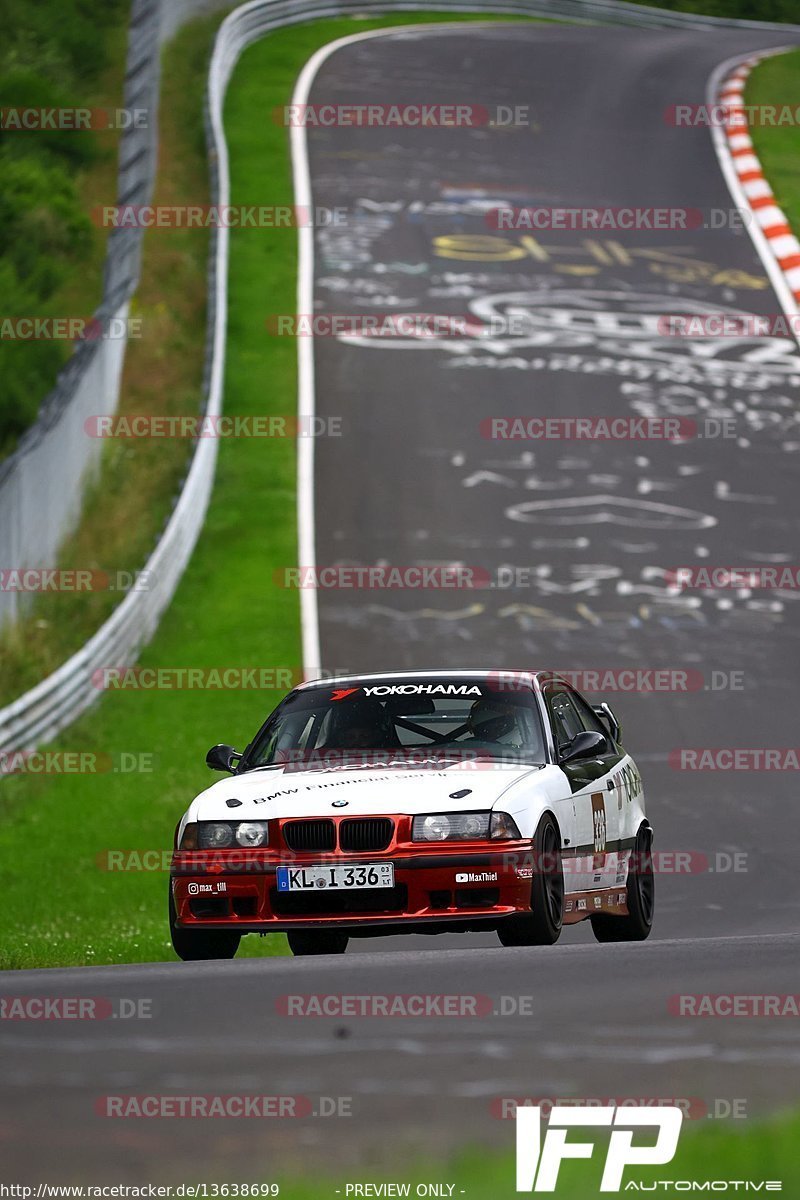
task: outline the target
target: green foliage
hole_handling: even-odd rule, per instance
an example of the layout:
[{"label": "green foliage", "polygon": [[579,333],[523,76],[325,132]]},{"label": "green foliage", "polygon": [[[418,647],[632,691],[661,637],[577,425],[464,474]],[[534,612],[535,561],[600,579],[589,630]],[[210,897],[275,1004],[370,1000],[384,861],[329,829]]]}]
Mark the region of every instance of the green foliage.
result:
[{"label": "green foliage", "polygon": [[[91,165],[99,155],[97,134],[89,131],[30,130],[0,130],[0,283],[3,299],[1,316],[30,316],[51,314],[55,294],[72,280],[98,238],[83,207],[77,172]],[[0,26],[4,33],[0,50],[0,108],[70,108],[91,106],[87,99],[113,54],[124,54],[124,34],[129,6],[127,0],[34,0],[0,0]],[[54,385],[57,374],[70,349],[63,343],[0,340],[0,456],[11,451],[20,435],[35,419],[41,402]]]},{"label": "green foliage", "polygon": [[102,4],[93,0],[0,0],[0,27],[3,31],[3,40],[0,52],[0,77],[17,68],[25,68],[61,87],[76,91],[95,80],[108,64],[109,56],[107,37],[109,31],[127,22],[130,0],[103,0]]}]

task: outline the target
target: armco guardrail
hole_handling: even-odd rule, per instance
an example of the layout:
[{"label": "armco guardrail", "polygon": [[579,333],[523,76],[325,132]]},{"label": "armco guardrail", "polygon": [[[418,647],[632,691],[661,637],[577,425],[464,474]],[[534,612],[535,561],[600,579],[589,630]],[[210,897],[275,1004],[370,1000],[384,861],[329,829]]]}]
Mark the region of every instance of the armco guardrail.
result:
[{"label": "armco guardrail", "polygon": [[[173,595],[200,532],[204,519],[214,475],[217,447],[215,439],[199,439],[180,497],[163,534],[145,569],[152,586],[146,591],[131,591],[89,642],[52,675],[0,712],[0,747],[8,750],[33,748],[65,728],[101,694],[92,681],[94,671],[109,665],[129,665],[154,632],[161,615]],[[246,47],[271,30],[294,23],[335,16],[419,11],[432,7],[421,0],[386,0],[378,4],[365,0],[253,0],[230,13],[219,30],[210,67],[206,107],[207,138],[212,169],[212,201],[220,205],[228,204],[230,190],[227,146],[222,123],[222,108],[227,86],[238,59]],[[651,27],[735,27],[797,32],[796,26],[700,17],[605,0],[493,0],[492,12],[583,21],[617,23]],[[207,411],[211,416],[221,412],[227,306],[228,230],[215,231],[209,283],[209,331],[207,372]],[[436,0],[437,11],[484,12],[487,0]],[[194,0],[197,13],[221,6],[214,0]],[[159,6],[150,3],[148,20],[158,25]],[[189,1],[181,0],[184,16],[192,15]],[[148,11],[147,0],[142,0],[141,13]]]}]

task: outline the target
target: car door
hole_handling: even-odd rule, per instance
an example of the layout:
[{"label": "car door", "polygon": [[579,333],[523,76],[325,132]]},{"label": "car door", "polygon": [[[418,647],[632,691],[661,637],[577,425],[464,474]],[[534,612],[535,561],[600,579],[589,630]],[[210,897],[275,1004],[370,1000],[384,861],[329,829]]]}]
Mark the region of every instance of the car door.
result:
[{"label": "car door", "polygon": [[606,748],[590,758],[558,763],[573,797],[576,823],[576,843],[567,859],[565,872],[567,891],[589,891],[616,886],[619,870],[617,850],[620,827],[614,776],[620,762],[621,752],[609,736],[608,731],[586,701],[564,683],[555,682],[542,689],[551,719],[557,761],[569,742],[579,733],[585,731],[600,732],[606,739]]}]

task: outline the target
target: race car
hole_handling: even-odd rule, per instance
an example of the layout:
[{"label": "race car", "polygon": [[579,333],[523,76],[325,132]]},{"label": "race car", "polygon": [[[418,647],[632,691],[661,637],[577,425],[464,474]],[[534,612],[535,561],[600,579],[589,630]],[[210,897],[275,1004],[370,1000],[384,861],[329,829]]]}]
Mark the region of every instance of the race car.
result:
[{"label": "race car", "polygon": [[207,766],[230,775],[197,795],[177,827],[170,875],[169,918],[174,950],[184,960],[234,957],[244,933],[286,932],[293,954],[344,953],[350,938],[412,932],[496,931],[505,947],[555,944],[564,925],[588,919],[598,941],[637,941],[649,936],[654,916],[652,838],[639,771],[621,743],[621,729],[608,703],[592,706],[565,680],[547,671],[413,671],[341,677],[300,684],[281,701],[243,752],[221,743],[208,751]]}]

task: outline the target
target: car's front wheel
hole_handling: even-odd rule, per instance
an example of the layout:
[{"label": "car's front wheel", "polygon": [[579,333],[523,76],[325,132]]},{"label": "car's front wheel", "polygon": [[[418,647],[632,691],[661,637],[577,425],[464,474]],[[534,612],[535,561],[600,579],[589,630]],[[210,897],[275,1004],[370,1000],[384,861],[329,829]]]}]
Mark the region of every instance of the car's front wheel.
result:
[{"label": "car's front wheel", "polygon": [[627,885],[628,916],[597,915],[590,918],[593,932],[597,941],[603,943],[618,941],[642,941],[649,936],[653,923],[655,898],[654,875],[652,860],[652,829],[646,824],[641,826],[637,834]]},{"label": "car's front wheel", "polygon": [[518,913],[504,920],[498,928],[498,937],[504,946],[552,945],[559,939],[563,923],[564,883],[560,833],[553,817],[545,813],[537,827],[532,846],[534,867],[531,891],[531,913]]},{"label": "car's front wheel", "polygon": [[337,931],[298,930],[287,933],[289,946],[294,956],[299,956],[325,954],[339,954],[345,952],[349,939],[347,934]]},{"label": "car's front wheel", "polygon": [[184,961],[198,961],[218,959],[230,959],[234,957],[239,947],[241,935],[235,931],[203,929],[184,929],[176,926],[176,913],[171,883],[169,893],[169,919],[170,931],[173,948],[178,957]]}]

